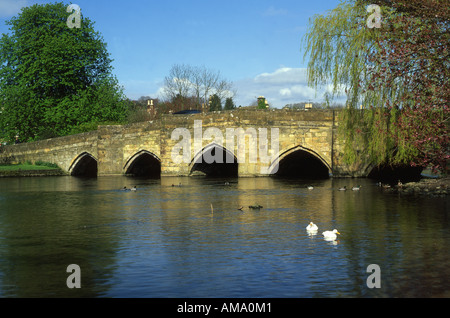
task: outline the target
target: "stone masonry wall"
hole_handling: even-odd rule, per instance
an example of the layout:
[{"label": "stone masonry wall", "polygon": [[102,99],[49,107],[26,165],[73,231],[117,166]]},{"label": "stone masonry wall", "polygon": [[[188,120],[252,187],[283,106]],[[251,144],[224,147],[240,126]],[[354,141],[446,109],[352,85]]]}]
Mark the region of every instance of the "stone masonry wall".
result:
[{"label": "stone masonry wall", "polygon": [[2,146],[4,148],[0,154],[0,163],[2,158],[9,163],[15,164],[29,162],[33,163],[40,161],[54,163],[61,167],[64,171],[68,171],[73,161],[82,153],[87,152],[96,158],[97,158],[97,131],[62,137],[39,141],[8,146]]},{"label": "stone masonry wall", "polygon": [[[87,152],[98,161],[98,175],[123,175],[127,165],[141,152],[150,153],[161,161],[161,175],[189,175],[193,164],[192,160],[200,155],[198,147],[194,147],[194,124],[197,120],[202,126],[202,149],[215,141],[213,137],[208,138],[204,135],[208,128],[218,128],[223,137],[222,146],[226,147],[227,128],[241,128],[246,132],[256,131],[258,135],[257,139],[247,137],[245,147],[238,148],[237,137],[234,141],[233,149],[229,149],[236,157],[245,151],[247,161],[239,164],[239,176],[258,176],[263,168],[271,168],[276,162],[249,162],[249,155],[252,149],[259,148],[260,128],[267,128],[267,145],[263,145],[260,150],[273,157],[278,157],[281,161],[287,154],[300,149],[313,154],[321,160],[335,176],[362,176],[368,173],[368,166],[364,164],[349,166],[342,161],[343,143],[338,134],[338,111],[326,110],[295,111],[290,110],[238,110],[186,115],[166,115],[158,120],[127,125],[99,126],[98,131],[23,144],[2,147],[0,154],[0,161],[8,161],[12,163],[42,161],[55,163],[68,172],[73,162],[82,154]],[[178,128],[185,128],[190,132],[191,161],[177,164],[172,159],[172,150],[181,140],[172,140],[172,133]],[[276,154],[271,139],[271,128],[279,128],[279,148]]]}]

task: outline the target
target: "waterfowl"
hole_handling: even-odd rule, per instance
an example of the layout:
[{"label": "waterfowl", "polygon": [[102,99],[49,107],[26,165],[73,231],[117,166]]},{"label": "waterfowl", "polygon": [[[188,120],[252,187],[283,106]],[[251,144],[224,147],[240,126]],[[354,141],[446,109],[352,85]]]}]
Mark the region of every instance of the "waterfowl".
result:
[{"label": "waterfowl", "polygon": [[125,186],[120,190],[124,191],[128,191],[127,187]]},{"label": "waterfowl", "polygon": [[352,187],[353,192],[354,191],[356,191],[360,190],[361,186],[361,185],[357,186]]},{"label": "waterfowl", "polygon": [[337,231],[339,230],[334,229],[333,231],[325,231],[321,234],[323,235],[325,239],[331,240],[335,240],[337,237],[336,233],[337,234],[341,234]]},{"label": "waterfowl", "polygon": [[397,187],[402,187],[403,184],[402,183],[399,179],[397,185],[399,186]]},{"label": "waterfowl", "polygon": [[307,189],[312,190],[315,188],[312,186],[308,186]]},{"label": "waterfowl", "polygon": [[339,187],[339,191],[346,191],[347,189],[345,185],[344,187],[340,188]]},{"label": "waterfowl", "polygon": [[255,205],[253,206],[249,206],[250,209],[260,209],[264,207],[260,205]]},{"label": "waterfowl", "polygon": [[244,207],[242,206],[237,209],[242,211]]},{"label": "waterfowl", "polygon": [[137,191],[137,190],[136,186],[135,186],[131,188],[131,191]]},{"label": "waterfowl", "polygon": [[390,188],[392,187],[388,184],[386,184],[382,186],[384,187],[382,188]]},{"label": "waterfowl", "polygon": [[310,223],[306,228],[307,231],[318,231],[318,226],[312,222],[310,222]]}]

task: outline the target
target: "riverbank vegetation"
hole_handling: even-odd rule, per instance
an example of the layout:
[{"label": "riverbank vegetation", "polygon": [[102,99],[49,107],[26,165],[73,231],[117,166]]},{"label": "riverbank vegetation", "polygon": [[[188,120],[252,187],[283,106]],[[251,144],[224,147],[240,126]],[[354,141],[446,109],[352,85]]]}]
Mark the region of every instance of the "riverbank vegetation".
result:
[{"label": "riverbank vegetation", "polygon": [[9,164],[1,164],[0,167],[0,171],[15,171],[36,170],[61,170],[59,166],[53,163],[49,163],[40,161],[35,162],[37,163],[25,162],[27,163]]},{"label": "riverbank vegetation", "polygon": [[41,166],[26,164],[17,164],[13,165],[0,165],[0,172],[7,171],[22,171],[41,170],[55,170],[55,168],[53,168],[45,166]]},{"label": "riverbank vegetation", "polygon": [[25,6],[19,14],[5,23],[10,26],[10,34],[3,34],[0,40],[0,99],[1,103],[0,116],[0,141],[14,142],[17,135],[21,142],[25,142],[67,135],[77,131],[83,131],[99,123],[108,122],[122,123],[126,120],[129,102],[125,97],[116,77],[112,73],[112,62],[101,34],[94,29],[94,22],[82,14],[80,28],[69,28],[67,24],[67,4],[61,3]]},{"label": "riverbank vegetation", "polygon": [[55,176],[66,175],[60,167],[56,164],[39,161],[33,163],[29,162],[16,164],[0,164],[0,177],[24,177],[47,176]]},{"label": "riverbank vegetation", "polygon": [[[324,15],[317,15],[312,18],[305,40],[305,58],[309,58],[308,69],[308,80],[312,87],[331,85],[334,96],[345,92],[348,98],[346,107],[342,113],[340,130],[345,142],[344,156],[347,162],[368,161],[378,166],[408,166],[428,167],[446,174],[449,159],[450,139],[449,135],[450,113],[449,103],[450,95],[450,8],[446,1],[432,0],[369,0],[344,0],[333,10]],[[376,11],[367,10],[369,5],[378,5],[381,23],[377,28],[372,24],[377,21]]]},{"label": "riverbank vegetation", "polygon": [[118,125],[151,120],[166,114],[188,109],[210,111],[235,108],[233,100],[235,93],[231,82],[223,78],[220,72],[201,66],[174,64],[164,82],[164,90],[165,100],[154,100],[155,104],[149,105],[147,99],[132,101],[127,98],[113,73],[112,62],[102,35],[94,29],[94,22],[81,14],[80,27],[70,28],[67,24],[67,4],[60,2],[52,4],[38,4],[23,8],[19,14],[5,23],[10,26],[10,33],[2,35],[0,39],[0,143],[26,142],[46,139],[96,130],[99,125]]},{"label": "riverbank vegetation", "polygon": [[416,182],[400,183],[398,185],[386,188],[383,188],[383,191],[397,193],[403,195],[433,196],[445,196],[450,195],[450,177],[443,177],[441,178],[425,178],[420,180]]}]

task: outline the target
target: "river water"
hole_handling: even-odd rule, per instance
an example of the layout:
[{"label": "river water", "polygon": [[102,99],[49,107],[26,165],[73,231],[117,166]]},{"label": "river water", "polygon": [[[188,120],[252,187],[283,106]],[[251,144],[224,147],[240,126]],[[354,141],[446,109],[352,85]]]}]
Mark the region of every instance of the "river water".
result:
[{"label": "river water", "polygon": [[[448,247],[450,239],[449,199],[406,196],[386,192],[369,179],[335,179],[310,181],[264,178],[217,179],[164,177],[158,181],[124,177],[102,177],[95,179],[83,179],[72,177],[31,178],[0,179],[0,297],[195,297],[266,297],[270,298],[325,297],[450,297],[450,253]],[[78,264],[81,288],[67,288],[67,278],[73,273],[66,270],[70,264]],[[320,233],[337,228],[341,234],[336,241],[326,241]],[[305,228],[311,220],[319,226],[318,235],[309,235]],[[338,191],[344,184],[349,188],[357,183],[362,185],[360,191]],[[367,279],[381,283],[379,288],[368,288]],[[378,264],[380,271],[366,271],[370,264]],[[137,186],[138,191],[120,191],[124,187]],[[262,205],[260,210],[249,209],[249,205]],[[307,190],[307,184],[313,184],[314,190]]]}]

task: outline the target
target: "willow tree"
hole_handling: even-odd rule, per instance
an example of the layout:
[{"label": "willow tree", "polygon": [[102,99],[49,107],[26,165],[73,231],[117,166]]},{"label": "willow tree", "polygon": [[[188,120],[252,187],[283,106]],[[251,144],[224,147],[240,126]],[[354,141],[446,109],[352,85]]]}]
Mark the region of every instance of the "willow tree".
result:
[{"label": "willow tree", "polygon": [[[344,91],[347,96],[347,108],[342,114],[340,135],[344,136],[345,144],[344,158],[349,164],[358,161],[356,149],[372,140],[371,135],[371,130],[367,128],[365,114],[359,111],[360,105],[365,105],[367,99],[377,100],[374,94],[368,94],[364,88],[368,80],[371,67],[377,67],[369,62],[371,53],[377,49],[377,42],[378,30],[367,28],[367,21],[369,14],[362,3],[350,1],[344,1],[325,15],[315,15],[310,19],[309,28],[304,38],[305,46],[305,58],[309,59],[307,72],[309,85],[316,89],[325,86],[331,86],[331,99]],[[380,148],[380,145],[374,146],[373,148]],[[386,144],[386,140],[380,143]]]},{"label": "willow tree", "polygon": [[[348,163],[363,159],[358,156],[358,149],[364,148],[364,154],[376,165],[431,165],[440,169],[447,158],[448,134],[445,123],[448,118],[448,100],[442,92],[448,90],[448,75],[446,83],[445,77],[448,72],[448,33],[448,15],[439,11],[439,0],[418,0],[400,1],[390,0],[370,1],[342,1],[336,8],[323,15],[316,15],[311,19],[309,29],[305,38],[306,46],[305,57],[309,57],[308,72],[309,84],[316,88],[322,85],[331,84],[335,95],[344,89],[347,96],[347,107],[342,113],[341,132],[345,140],[344,158]],[[371,27],[368,21],[373,18],[374,11],[368,10],[373,3],[377,3],[382,22],[378,27]],[[441,35],[430,38],[435,41],[430,44],[433,50],[424,50],[423,39],[430,39],[426,32]],[[430,71],[438,65],[444,69],[443,76]],[[426,9],[433,9],[430,14],[425,14]],[[425,131],[429,138],[422,138]],[[421,89],[418,97],[417,88],[428,88]],[[430,138],[435,135],[444,137]],[[440,64],[435,61],[445,61]]]}]

